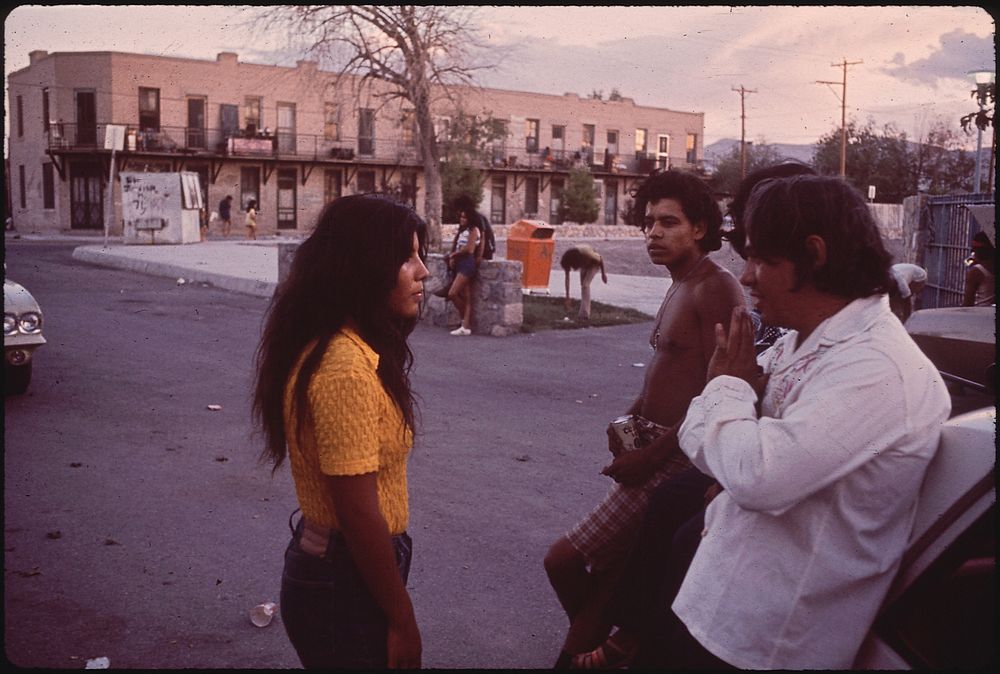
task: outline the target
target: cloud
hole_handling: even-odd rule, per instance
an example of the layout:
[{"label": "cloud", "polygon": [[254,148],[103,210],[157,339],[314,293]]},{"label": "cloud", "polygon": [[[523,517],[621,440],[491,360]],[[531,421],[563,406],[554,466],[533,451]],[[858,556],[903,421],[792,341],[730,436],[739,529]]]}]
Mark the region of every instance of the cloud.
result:
[{"label": "cloud", "polygon": [[940,36],[938,45],[925,57],[907,63],[903,53],[897,52],[889,63],[893,65],[880,69],[885,73],[900,80],[917,84],[924,84],[936,88],[940,80],[955,79],[965,79],[968,71],[994,66],[996,61],[993,36],[978,36],[967,32],[960,27]]}]

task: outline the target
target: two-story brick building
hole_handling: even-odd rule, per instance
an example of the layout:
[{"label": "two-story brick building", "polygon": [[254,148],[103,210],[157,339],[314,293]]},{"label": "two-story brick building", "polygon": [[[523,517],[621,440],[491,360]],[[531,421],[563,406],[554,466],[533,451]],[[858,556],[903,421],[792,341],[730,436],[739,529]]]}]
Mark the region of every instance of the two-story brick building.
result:
[{"label": "two-story brick building", "polygon": [[[193,171],[199,174],[208,211],[229,193],[240,207],[255,198],[260,206],[260,234],[308,231],[323,204],[339,195],[390,189],[423,213],[423,172],[414,137],[412,110],[370,88],[359,96],[350,81],[318,68],[314,61],[299,61],[295,67],[243,63],[234,52],[219,53],[215,61],[114,52],[31,52],[29,66],[8,76],[9,162],[12,218],[18,230],[44,232],[103,228],[108,217],[112,234],[121,233],[121,190],[113,188],[111,208],[106,202],[112,152],[104,147],[107,126],[125,127],[124,149],[115,153],[117,171]],[[494,142],[480,167],[486,175],[481,209],[496,223],[507,223],[526,216],[557,223],[560,194],[572,165],[588,166],[600,186],[601,224],[619,224],[628,190],[655,166],[695,168],[701,164],[704,115],[636,105],[632,99],[607,100],[458,86],[450,99],[442,95],[434,108],[441,130],[459,112],[505,121],[506,136]]]}]

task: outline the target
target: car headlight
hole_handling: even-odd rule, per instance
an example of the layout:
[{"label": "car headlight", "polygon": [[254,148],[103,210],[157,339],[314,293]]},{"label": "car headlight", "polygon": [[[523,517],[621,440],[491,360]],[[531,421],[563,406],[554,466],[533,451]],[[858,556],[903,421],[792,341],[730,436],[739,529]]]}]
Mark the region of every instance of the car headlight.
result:
[{"label": "car headlight", "polygon": [[40,314],[33,312],[29,312],[19,316],[19,326],[21,331],[27,334],[34,334],[40,332],[41,330],[42,319]]},{"label": "car headlight", "polygon": [[13,334],[17,328],[17,320],[15,314],[5,313],[4,318],[3,331],[5,336]]}]

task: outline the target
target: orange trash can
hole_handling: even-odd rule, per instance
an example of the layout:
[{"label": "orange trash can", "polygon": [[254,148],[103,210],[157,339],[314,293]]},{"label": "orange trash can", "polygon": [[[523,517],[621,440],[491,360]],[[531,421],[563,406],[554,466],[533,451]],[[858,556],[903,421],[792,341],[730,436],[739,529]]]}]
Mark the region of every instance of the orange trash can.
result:
[{"label": "orange trash can", "polygon": [[550,273],[552,266],[555,246],[554,237],[555,229],[543,221],[520,219],[509,228],[507,239],[507,259],[521,261],[523,266],[522,289],[541,289],[548,290]]}]

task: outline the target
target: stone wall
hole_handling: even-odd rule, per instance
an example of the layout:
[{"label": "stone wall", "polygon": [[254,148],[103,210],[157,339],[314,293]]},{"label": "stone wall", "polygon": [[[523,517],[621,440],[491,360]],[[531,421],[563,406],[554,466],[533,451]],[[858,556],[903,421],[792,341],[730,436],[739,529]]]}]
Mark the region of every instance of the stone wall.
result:
[{"label": "stone wall", "polygon": [[[506,336],[519,332],[523,321],[523,307],[521,286],[522,262],[500,259],[482,260],[477,279],[473,282],[472,330],[474,334],[497,336]],[[426,298],[421,320],[439,327],[457,327],[461,320],[453,304],[432,294],[446,282],[447,270],[443,255],[431,252],[426,263],[431,275],[426,282]]]},{"label": "stone wall", "polygon": [[[478,277],[473,285],[472,330],[474,334],[497,336],[506,336],[519,332],[523,321],[523,307],[521,287],[522,262],[495,259],[482,261]],[[460,323],[460,318],[453,304],[440,297],[435,296],[433,292],[442,286],[448,276],[443,254],[431,253],[426,263],[431,275],[425,282],[425,302],[421,320],[432,325],[443,327],[457,327]],[[287,277],[299,241],[277,242],[278,256],[278,285]]]}]

